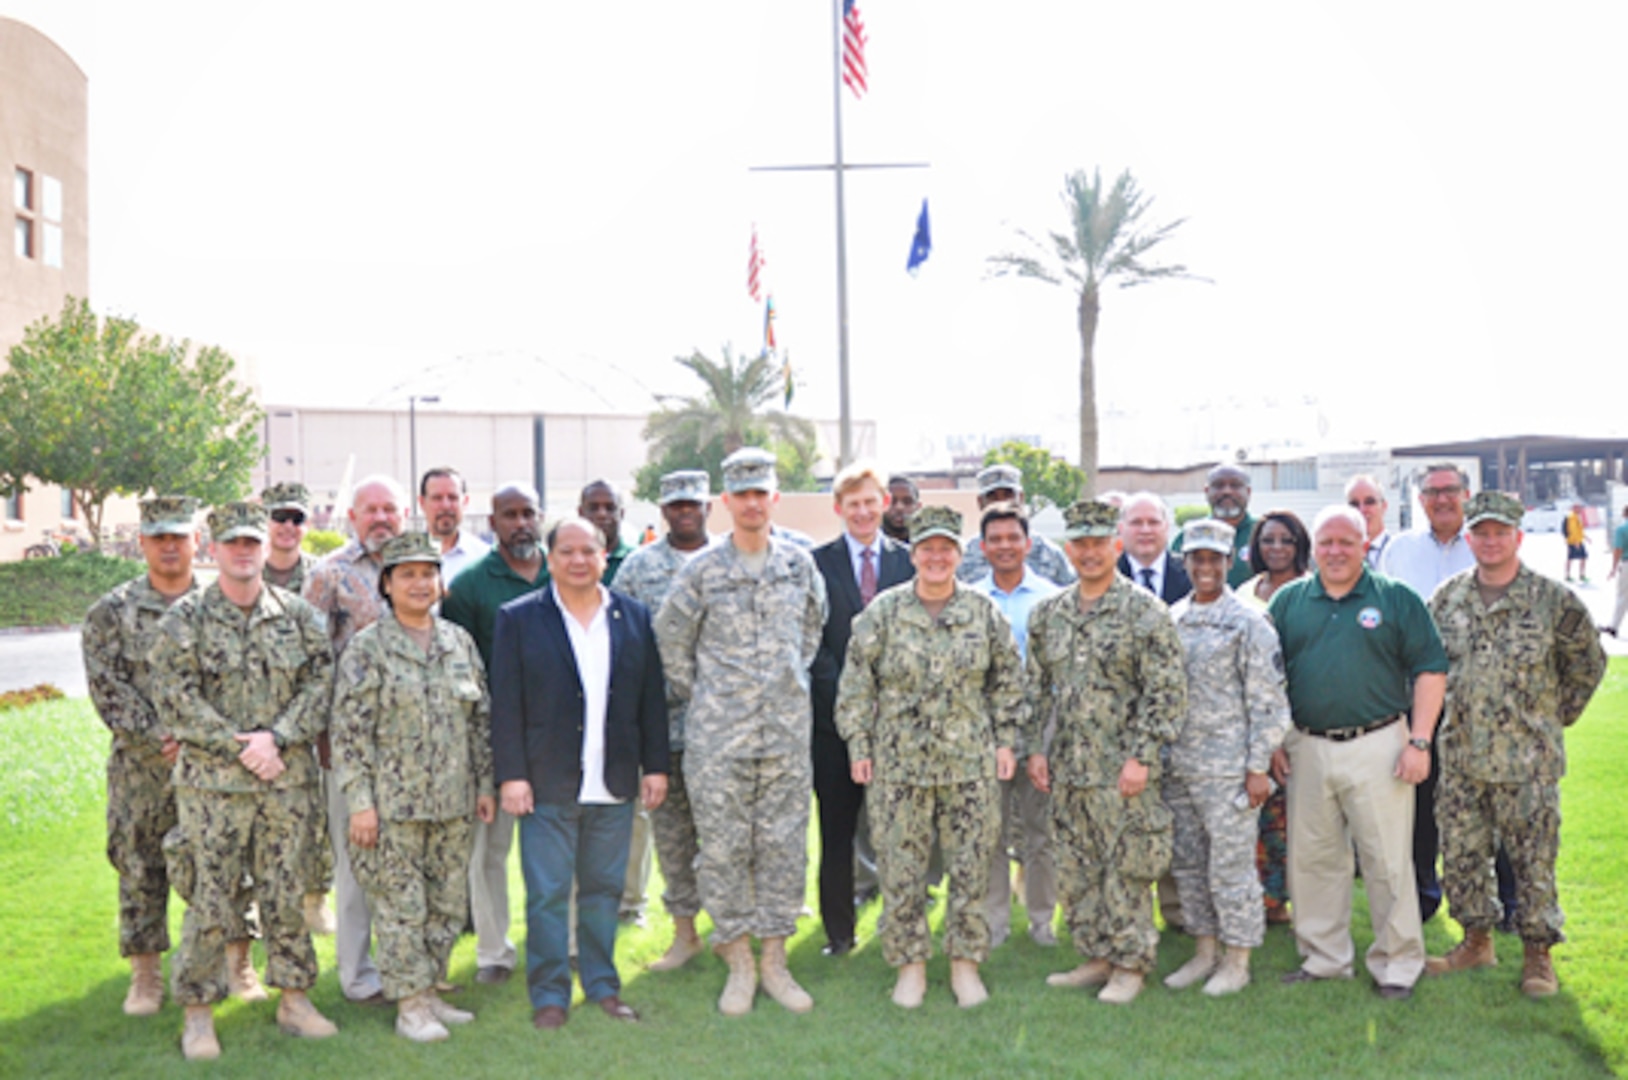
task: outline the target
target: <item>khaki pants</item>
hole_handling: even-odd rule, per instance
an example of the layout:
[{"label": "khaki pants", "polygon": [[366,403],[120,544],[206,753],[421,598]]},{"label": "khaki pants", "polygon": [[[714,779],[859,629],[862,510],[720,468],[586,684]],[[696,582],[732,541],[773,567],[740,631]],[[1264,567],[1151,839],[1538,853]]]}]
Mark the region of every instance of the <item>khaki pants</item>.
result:
[{"label": "khaki pants", "polygon": [[1297,943],[1306,972],[1325,978],[1352,976],[1355,950],[1350,931],[1353,866],[1350,843],[1357,845],[1375,938],[1365,957],[1369,972],[1380,985],[1412,986],[1422,973],[1425,957],[1412,857],[1415,798],[1413,788],[1395,777],[1394,769],[1407,740],[1408,726],[1403,721],[1347,742],[1335,742],[1292,729],[1284,742],[1292,765],[1288,788],[1288,875]]}]

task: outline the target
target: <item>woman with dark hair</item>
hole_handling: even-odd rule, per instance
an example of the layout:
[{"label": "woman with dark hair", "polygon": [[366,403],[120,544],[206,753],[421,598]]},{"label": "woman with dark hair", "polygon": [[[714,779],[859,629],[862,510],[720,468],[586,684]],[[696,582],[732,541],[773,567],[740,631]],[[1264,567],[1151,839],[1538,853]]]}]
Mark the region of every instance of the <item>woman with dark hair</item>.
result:
[{"label": "woman with dark hair", "polygon": [[[1249,549],[1249,566],[1263,569],[1238,587],[1237,596],[1247,605],[1264,612],[1271,597],[1280,587],[1306,574],[1310,569],[1312,541],[1304,523],[1291,511],[1278,509],[1267,512],[1259,520],[1253,533]],[[1285,792],[1279,788],[1262,807],[1257,848],[1257,865],[1263,885],[1267,922],[1284,925],[1290,921],[1286,875],[1287,829]]]}]

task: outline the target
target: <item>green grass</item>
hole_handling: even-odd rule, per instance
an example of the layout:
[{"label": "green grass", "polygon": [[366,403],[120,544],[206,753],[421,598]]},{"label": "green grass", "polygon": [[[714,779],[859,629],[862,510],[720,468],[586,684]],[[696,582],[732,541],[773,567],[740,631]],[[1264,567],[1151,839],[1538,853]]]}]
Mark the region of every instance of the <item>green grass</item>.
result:
[{"label": "green grass", "polygon": [[[458,997],[480,1017],[446,1043],[420,1048],[392,1035],[393,1011],[364,1009],[342,1001],[333,972],[331,939],[317,939],[323,972],[313,999],[343,1030],[331,1041],[304,1044],[277,1034],[271,1004],[225,1004],[216,1014],[224,1055],[211,1074],[257,1077],[366,1076],[798,1077],[899,1076],[1356,1076],[1593,1077],[1628,1068],[1628,857],[1624,791],[1628,790],[1628,662],[1617,661],[1593,707],[1570,735],[1572,773],[1566,782],[1561,887],[1571,941],[1555,953],[1564,991],[1549,1002],[1528,1002],[1516,991],[1520,942],[1499,935],[1500,967],[1422,984],[1410,1004],[1381,1003],[1363,979],[1288,989],[1275,978],[1296,964],[1291,936],[1275,928],[1255,959],[1256,984],[1221,1002],[1152,985],[1128,1010],[1100,1005],[1084,994],[1048,989],[1043,976],[1075,963],[1069,948],[1039,949],[1019,931],[984,968],[993,999],[972,1013],[954,1007],[942,956],[929,965],[930,993],[926,1006],[908,1015],[887,1003],[893,979],[873,939],[876,908],[868,908],[861,923],[862,948],[845,960],[824,959],[817,919],[805,919],[791,949],[793,970],[818,1002],[812,1014],[792,1017],[762,996],[752,1016],[727,1022],[714,1009],[725,975],[710,955],[668,976],[644,974],[642,965],[661,953],[671,928],[657,903],[649,930],[625,929],[617,947],[627,996],[647,1017],[639,1026],[617,1026],[591,1009],[577,1010],[565,1030],[544,1036],[532,1030],[522,982],[469,989]],[[157,1018],[129,1019],[120,1012],[128,971],[116,954],[115,880],[103,854],[99,775],[106,738],[85,701],[43,704],[0,716],[0,808],[24,807],[0,836],[0,1076],[195,1076],[178,1055],[180,1009],[169,1003]],[[1159,950],[1161,976],[1185,960],[1191,943],[1169,934]],[[1457,927],[1438,918],[1426,930],[1433,953],[1457,939]],[[473,971],[473,941],[465,938],[453,959],[454,976],[467,984]],[[1358,896],[1358,949],[1367,946],[1366,913]],[[512,893],[517,912],[524,896],[516,873]]]},{"label": "green grass", "polygon": [[66,626],[80,623],[89,607],[106,591],[142,573],[143,562],[86,552],[78,552],[53,558],[0,563],[0,628]]}]

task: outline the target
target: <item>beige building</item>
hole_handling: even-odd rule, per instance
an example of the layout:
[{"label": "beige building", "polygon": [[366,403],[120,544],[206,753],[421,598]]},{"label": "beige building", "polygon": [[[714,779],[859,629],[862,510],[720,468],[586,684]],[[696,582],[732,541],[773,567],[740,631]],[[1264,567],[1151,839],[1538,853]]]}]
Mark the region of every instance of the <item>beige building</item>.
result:
[{"label": "beige building", "polygon": [[[22,341],[27,327],[41,318],[59,315],[65,298],[89,295],[88,147],[87,78],[77,64],[52,41],[25,24],[0,15],[0,164],[10,182],[5,217],[10,249],[0,256],[0,370],[11,348]],[[0,500],[0,560],[16,558],[46,530],[57,530],[72,522],[73,511],[64,493],[56,487],[34,483],[25,495]]]}]

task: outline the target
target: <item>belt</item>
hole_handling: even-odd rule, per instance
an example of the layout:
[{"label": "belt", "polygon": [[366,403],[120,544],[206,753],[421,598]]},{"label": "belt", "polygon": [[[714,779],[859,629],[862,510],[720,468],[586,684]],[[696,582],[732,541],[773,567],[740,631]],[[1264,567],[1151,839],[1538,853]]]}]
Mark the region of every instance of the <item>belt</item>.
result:
[{"label": "belt", "polygon": [[1338,743],[1351,741],[1365,735],[1388,727],[1403,719],[1403,714],[1397,714],[1363,726],[1320,730],[1314,730],[1297,725],[1300,731],[1307,735]]}]

